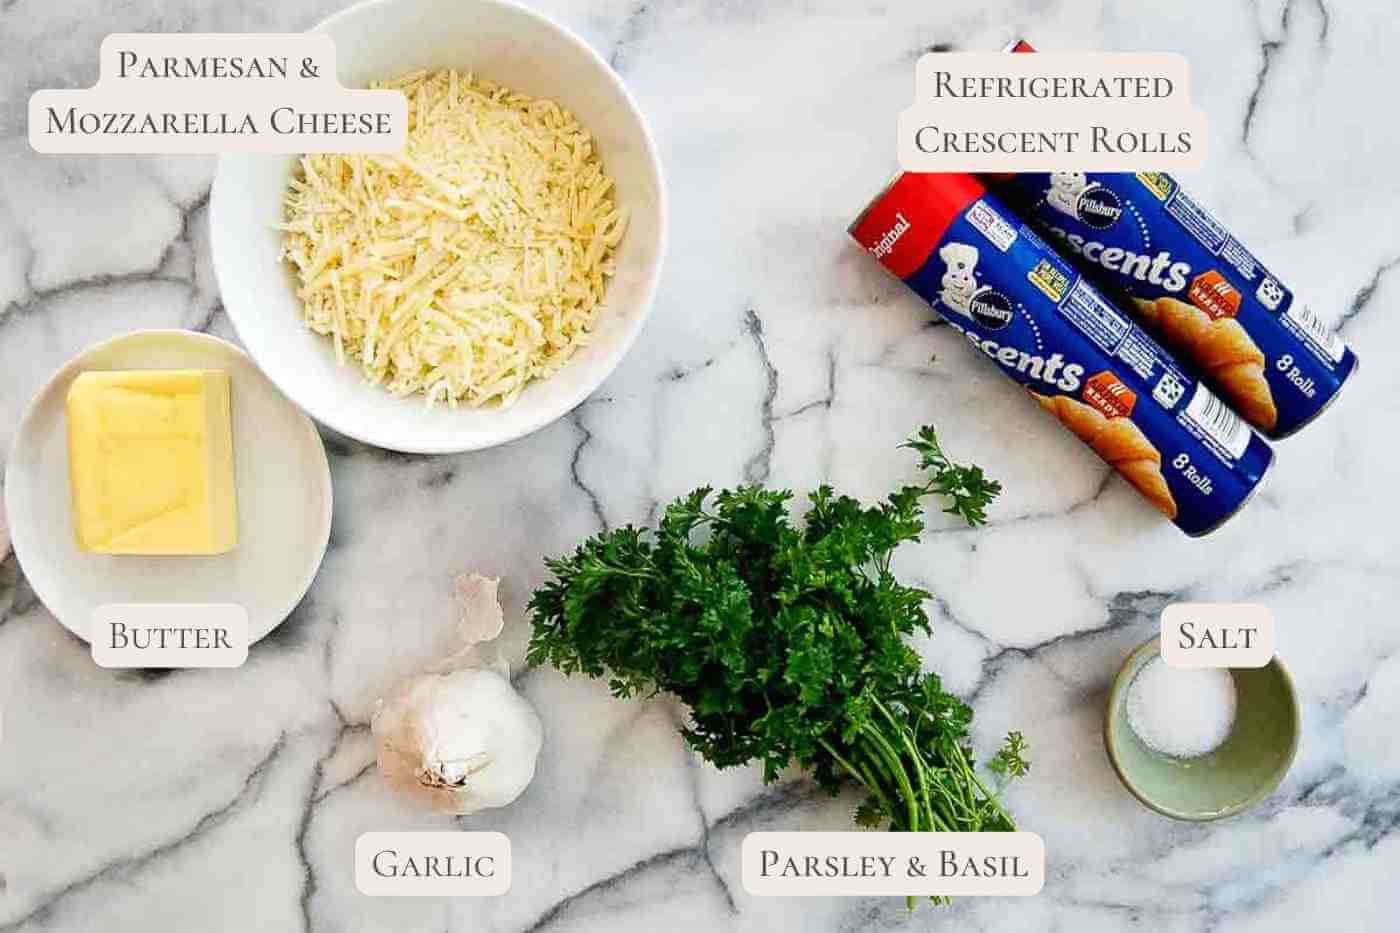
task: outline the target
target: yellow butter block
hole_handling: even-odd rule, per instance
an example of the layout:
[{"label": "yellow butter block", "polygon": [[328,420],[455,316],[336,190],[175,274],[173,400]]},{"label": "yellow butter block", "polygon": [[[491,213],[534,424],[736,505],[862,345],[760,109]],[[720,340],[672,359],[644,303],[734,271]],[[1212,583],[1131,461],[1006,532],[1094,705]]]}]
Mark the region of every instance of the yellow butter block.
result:
[{"label": "yellow butter block", "polygon": [[226,372],[192,370],[83,372],[74,382],[67,396],[70,475],[77,540],[83,550],[114,554],[177,555],[214,554],[230,551],[238,544],[230,404],[230,380]]}]

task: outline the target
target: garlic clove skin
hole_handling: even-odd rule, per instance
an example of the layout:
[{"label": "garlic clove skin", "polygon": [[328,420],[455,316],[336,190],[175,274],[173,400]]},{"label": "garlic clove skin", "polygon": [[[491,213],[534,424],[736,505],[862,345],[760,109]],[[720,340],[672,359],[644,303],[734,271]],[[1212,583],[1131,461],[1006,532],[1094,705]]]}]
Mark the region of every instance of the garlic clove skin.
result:
[{"label": "garlic clove skin", "polygon": [[454,578],[455,600],[459,608],[458,633],[463,645],[456,653],[432,665],[429,670],[437,674],[468,668],[493,670],[508,678],[511,669],[495,643],[504,626],[504,614],[498,597],[499,579],[467,572]]},{"label": "garlic clove skin", "polygon": [[508,678],[493,670],[469,669],[420,675],[403,681],[379,702],[371,721],[380,771],[391,787],[440,811],[463,814],[504,806],[516,799],[531,781],[543,740],[543,726],[533,706],[515,691]]},{"label": "garlic clove skin", "polygon": [[460,636],[467,646],[494,641],[504,629],[504,613],[498,597],[499,578],[492,578],[473,573],[465,573],[454,578],[454,595],[460,611],[458,627]]}]

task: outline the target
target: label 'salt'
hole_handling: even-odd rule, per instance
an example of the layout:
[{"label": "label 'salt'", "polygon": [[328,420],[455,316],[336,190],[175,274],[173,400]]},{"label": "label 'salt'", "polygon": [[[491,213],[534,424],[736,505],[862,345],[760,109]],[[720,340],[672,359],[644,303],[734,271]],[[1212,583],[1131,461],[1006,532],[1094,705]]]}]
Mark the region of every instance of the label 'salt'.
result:
[{"label": "label 'salt'", "polygon": [[1265,605],[1246,603],[1173,603],[1163,610],[1161,622],[1161,655],[1168,665],[1180,668],[1233,667],[1238,668],[1258,668],[1267,665],[1274,656],[1274,628],[1271,610]]}]

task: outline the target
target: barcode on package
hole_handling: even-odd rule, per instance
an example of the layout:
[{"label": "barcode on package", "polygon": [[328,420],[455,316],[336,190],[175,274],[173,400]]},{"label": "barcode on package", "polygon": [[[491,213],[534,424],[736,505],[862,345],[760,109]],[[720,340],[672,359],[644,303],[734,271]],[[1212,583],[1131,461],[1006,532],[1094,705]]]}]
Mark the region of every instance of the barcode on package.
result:
[{"label": "barcode on package", "polygon": [[1308,308],[1305,304],[1295,301],[1288,308],[1285,313],[1286,320],[1294,324],[1301,335],[1321,356],[1335,364],[1340,362],[1345,352],[1345,344],[1340,337]]},{"label": "barcode on package", "polygon": [[1231,459],[1238,460],[1248,447],[1252,432],[1247,424],[1217,397],[1202,385],[1198,386],[1189,403],[1182,413],[1183,418],[1198,429],[1208,440],[1229,454]]}]

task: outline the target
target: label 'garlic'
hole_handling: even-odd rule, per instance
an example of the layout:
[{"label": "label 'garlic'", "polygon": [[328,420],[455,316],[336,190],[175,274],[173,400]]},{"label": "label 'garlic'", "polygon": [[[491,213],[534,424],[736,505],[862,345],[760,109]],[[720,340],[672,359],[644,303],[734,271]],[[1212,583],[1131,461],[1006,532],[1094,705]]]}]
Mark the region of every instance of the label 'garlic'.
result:
[{"label": "label 'garlic'", "polygon": [[439,810],[462,814],[504,806],[515,800],[531,781],[543,739],[542,723],[533,707],[512,688],[508,666],[491,644],[503,628],[503,615],[497,596],[498,580],[471,574],[456,579],[456,596],[462,610],[460,628],[465,644],[462,650],[426,673],[401,682],[377,703],[371,721],[380,771],[389,785]]}]

